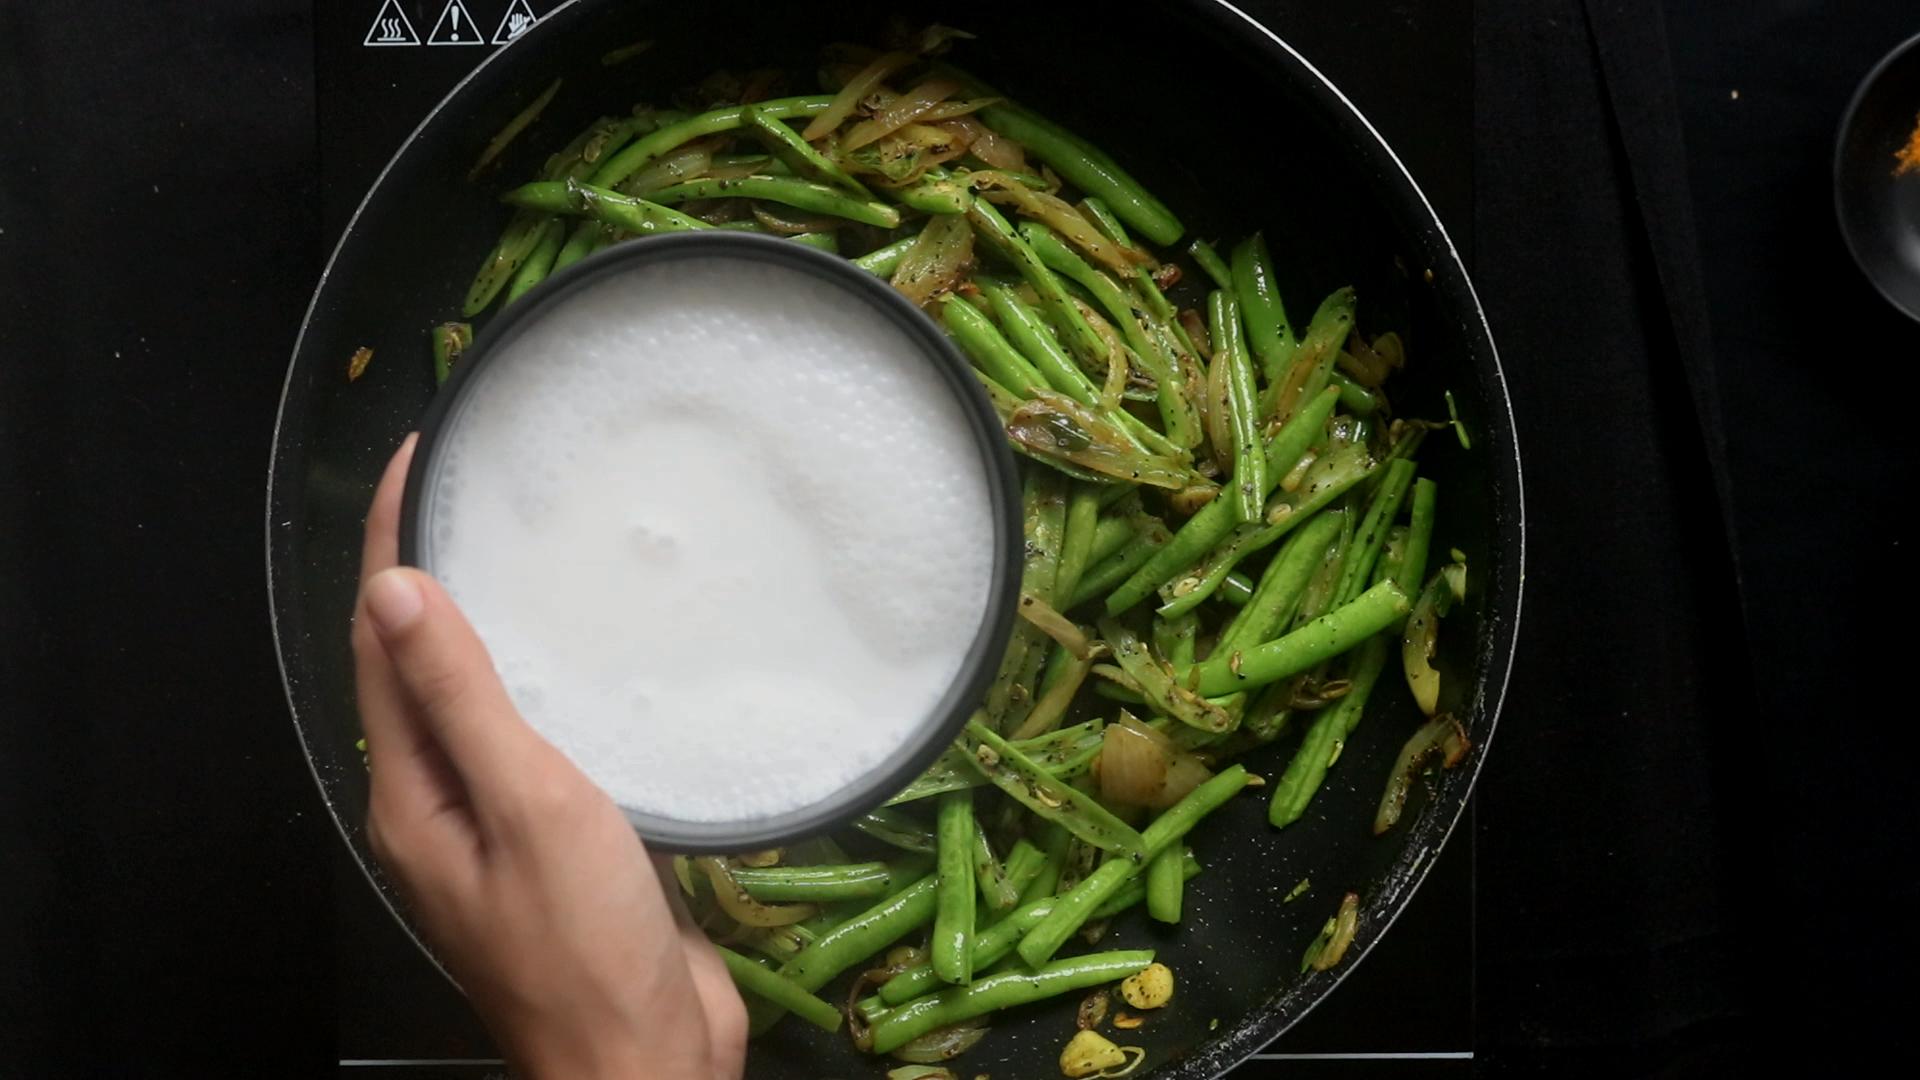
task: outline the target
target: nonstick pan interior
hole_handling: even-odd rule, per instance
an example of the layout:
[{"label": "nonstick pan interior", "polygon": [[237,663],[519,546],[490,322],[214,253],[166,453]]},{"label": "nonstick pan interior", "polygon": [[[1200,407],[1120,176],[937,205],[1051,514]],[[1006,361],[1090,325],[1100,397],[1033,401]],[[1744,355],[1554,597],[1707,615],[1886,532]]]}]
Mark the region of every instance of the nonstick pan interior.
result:
[{"label": "nonstick pan interior", "polygon": [[[1457,546],[1470,559],[1470,596],[1442,630],[1443,705],[1467,722],[1476,747],[1464,764],[1417,790],[1399,829],[1376,840],[1371,816],[1397,749],[1419,721],[1404,693],[1381,693],[1304,820],[1279,833],[1264,824],[1265,799],[1244,795],[1193,836],[1204,872],[1189,884],[1185,921],[1171,929],[1123,918],[1101,947],[1154,946],[1180,980],[1176,1000],[1136,1034],[1154,1077],[1213,1077],[1270,1040],[1325,996],[1394,920],[1457,819],[1492,735],[1518,626],[1524,538],[1520,473],[1510,411],[1492,342],[1458,257],[1417,188],[1364,120],[1298,56],[1229,6],[1205,0],[1156,5],[1142,18],[1101,3],[973,4],[961,9],[847,2],[831,5],[692,5],[574,0],[487,61],[421,124],[369,193],[330,262],[299,338],[282,403],[269,493],[268,564],[277,638],[295,724],[328,807],[372,883],[400,910],[365,844],[366,781],[353,702],[348,635],[363,514],[386,457],[423,414],[434,391],[425,330],[456,315],[470,277],[508,215],[496,198],[593,117],[668,95],[717,67],[785,66],[807,90],[820,46],[836,40],[876,41],[890,14],[960,22],[980,37],[957,48],[955,60],[1106,149],[1186,219],[1190,234],[1229,240],[1263,227],[1275,252],[1289,309],[1301,318],[1333,287],[1356,286],[1363,330],[1400,329],[1412,358],[1393,391],[1402,415],[1445,416],[1441,390],[1452,389],[1475,443],[1467,452],[1443,432],[1428,440],[1421,467],[1441,485],[1438,550]],[[992,1036],[956,1063],[964,1075],[1049,1076],[1073,1027],[1071,998],[1002,1016]],[[878,1076],[885,1066],[857,1055],[838,1037],[789,1022],[754,1048],[749,1074],[760,1078]],[[1348,889],[1362,896],[1361,927],[1346,960],[1332,972],[1300,975],[1301,952]],[[463,179],[481,145],[557,75],[566,81],[551,105],[479,182]],[[1247,761],[1256,773],[1277,774],[1295,744],[1288,739]],[[640,60],[607,68],[603,53],[642,38],[657,42]],[[367,345],[377,357],[359,381],[346,380],[347,357]],[[1303,878],[1312,884],[1297,900],[1284,900]]]}]

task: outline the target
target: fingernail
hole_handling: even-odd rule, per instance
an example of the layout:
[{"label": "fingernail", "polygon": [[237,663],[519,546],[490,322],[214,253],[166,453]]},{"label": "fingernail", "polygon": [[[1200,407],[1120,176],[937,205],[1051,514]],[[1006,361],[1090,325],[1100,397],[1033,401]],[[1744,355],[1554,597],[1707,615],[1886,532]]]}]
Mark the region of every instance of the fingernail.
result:
[{"label": "fingernail", "polygon": [[387,635],[403,630],[418,618],[423,608],[424,599],[419,586],[412,573],[402,568],[392,568],[381,572],[369,580],[366,587],[365,602],[368,614],[378,632]]}]

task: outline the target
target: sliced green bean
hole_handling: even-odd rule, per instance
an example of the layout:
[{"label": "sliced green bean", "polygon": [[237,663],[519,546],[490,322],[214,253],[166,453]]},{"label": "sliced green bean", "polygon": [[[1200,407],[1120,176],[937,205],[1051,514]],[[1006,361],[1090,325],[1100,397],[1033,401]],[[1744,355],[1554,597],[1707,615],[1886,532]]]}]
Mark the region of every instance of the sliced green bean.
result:
[{"label": "sliced green bean", "polygon": [[1182,853],[1176,845],[1170,845],[1152,858],[1146,873],[1145,896],[1149,917],[1163,923],[1176,924],[1181,920],[1184,880]]},{"label": "sliced green bean", "polygon": [[471,324],[464,322],[447,322],[437,326],[429,333],[433,362],[433,368],[436,384],[444,384],[451,374],[452,369],[466,349],[472,347],[473,331]]},{"label": "sliced green bean", "polygon": [[1224,655],[1218,653],[1194,667],[1198,692],[1212,697],[1260,686],[1303,672],[1350,649],[1392,625],[1411,608],[1408,596],[1393,581],[1383,581],[1310,623],[1275,640]]},{"label": "sliced green bean", "polygon": [[1220,290],[1230,290],[1234,288],[1231,272],[1227,264],[1213,247],[1205,239],[1197,238],[1189,246],[1188,253]]},{"label": "sliced green bean", "polygon": [[917,238],[916,234],[892,242],[880,248],[851,260],[859,268],[878,277],[890,278]]},{"label": "sliced green bean", "polygon": [[1426,570],[1436,511],[1437,487],[1433,480],[1422,477],[1414,482],[1408,531],[1400,562],[1394,574],[1394,579],[1410,596],[1418,586]]},{"label": "sliced green bean", "polygon": [[[1088,921],[1094,921],[1112,918],[1146,901],[1148,884],[1136,876],[1113,894],[1111,898],[1094,910]],[[1184,849],[1181,861],[1181,873],[1183,880],[1190,880],[1201,872],[1202,868],[1190,849]],[[1164,850],[1157,858],[1166,855]]]},{"label": "sliced green bean", "polygon": [[1414,463],[1404,458],[1390,462],[1369,500],[1366,515],[1358,527],[1353,545],[1345,558],[1334,594],[1335,606],[1345,604],[1357,596],[1373,573],[1374,565],[1415,473]]},{"label": "sliced green bean", "polygon": [[961,984],[971,981],[971,946],[975,917],[974,848],[978,831],[972,808],[971,790],[962,790],[940,795],[937,830],[937,876],[936,907],[930,949],[931,965],[945,982]]},{"label": "sliced green bean", "polygon": [[[1030,470],[1023,486],[1023,528],[1024,538],[1021,592],[1052,604],[1065,516],[1065,478],[1050,470]],[[1036,678],[1045,658],[1046,635],[1022,619],[1013,629],[1008,649],[986,699],[986,712],[997,730],[1018,728],[1034,703]]]},{"label": "sliced green bean", "polygon": [[1386,637],[1374,637],[1363,644],[1347,672],[1348,692],[1330,706],[1319,710],[1303,741],[1275,786],[1269,810],[1269,824],[1282,828],[1298,820],[1323,782],[1327,770],[1338,755],[1346,737],[1363,712],[1368,699],[1388,661],[1391,650]]},{"label": "sliced green bean", "polygon": [[874,193],[837,163],[823,155],[789,126],[757,104],[749,104],[742,109],[742,124],[760,136],[760,141],[798,176],[837,187],[862,200],[870,201],[876,199]]},{"label": "sliced green bean", "polygon": [[636,140],[605,160],[592,175],[591,184],[606,188],[614,187],[640,168],[661,156],[695,139],[740,129],[746,122],[749,107],[761,116],[774,119],[790,119],[817,115],[830,107],[833,99],[828,94],[761,101],[749,106],[741,105],[729,106],[678,120]]},{"label": "sliced green bean", "polygon": [[1314,575],[1324,564],[1327,552],[1340,533],[1343,519],[1335,511],[1316,514],[1293,535],[1269,563],[1252,598],[1221,634],[1215,651],[1230,653],[1273,639],[1292,616]]},{"label": "sliced green bean", "polygon": [[1136,534],[1131,542],[1107,558],[1098,562],[1086,572],[1068,607],[1077,607],[1121,586],[1143,571],[1173,540],[1174,536],[1160,519],[1143,514]]},{"label": "sliced green bean", "polygon": [[934,853],[936,841],[933,833],[904,812],[882,807],[870,811],[854,821],[855,827],[878,840],[907,851],[925,854]]},{"label": "sliced green bean", "polygon": [[543,281],[550,273],[565,239],[566,231],[561,221],[551,220],[543,225],[534,248],[520,266],[506,290],[505,303],[510,304]]},{"label": "sliced green bean", "polygon": [[[1106,611],[1118,615],[1147,597],[1153,590],[1202,557],[1232,532],[1238,522],[1231,507],[1217,498],[1198,510],[1167,544],[1154,553],[1106,598]],[[1268,479],[1275,483],[1292,468],[1309,447],[1323,438],[1326,422],[1338,400],[1337,391],[1323,394],[1302,410],[1267,443]]]},{"label": "sliced green bean", "polygon": [[928,1032],[1001,1009],[1011,1008],[1124,978],[1146,967],[1154,958],[1150,949],[1096,953],[1036,966],[1032,971],[1010,971],[979,980],[968,986],[954,987],[901,1004],[872,1024],[872,1051],[883,1055]]},{"label": "sliced green bean", "polygon": [[[1054,901],[1050,895],[1020,906],[990,927],[977,934],[972,941],[971,965],[975,971],[983,971],[1010,953],[1021,937],[1050,912]],[[942,982],[930,964],[922,964],[895,975],[880,987],[877,995],[886,1006],[896,1006],[941,988]]]},{"label": "sliced green bean", "polygon": [[856,198],[825,184],[797,178],[762,176],[703,178],[672,185],[651,193],[650,200],[660,205],[675,206],[688,201],[716,198],[744,198],[764,200],[883,228],[894,228],[900,224],[900,211],[881,202]]},{"label": "sliced green bean", "polygon": [[1238,571],[1230,571],[1222,581],[1220,587],[1215,591],[1214,597],[1235,607],[1243,607],[1251,601],[1255,592],[1255,582],[1245,574]]},{"label": "sliced green bean", "polygon": [[990,912],[1001,912],[1011,908],[1018,898],[1018,890],[1009,883],[1005,869],[992,848],[983,825],[976,819],[974,837],[972,841],[973,878],[982,903]]},{"label": "sliced green bean", "polygon": [[1100,519],[1099,489],[1091,485],[1079,484],[1074,486],[1068,498],[1061,554],[1055,582],[1055,595],[1072,596],[1089,564]]},{"label": "sliced green bean", "polygon": [[1143,855],[1145,851],[1141,834],[1114,816],[1090,796],[1070,784],[1050,775],[976,717],[968,722],[964,742],[972,762],[996,786],[1042,818],[1055,823],[1095,847],[1125,855]]},{"label": "sliced green bean", "polygon": [[711,225],[662,205],[595,186],[567,181],[544,182],[528,183],[502,197],[512,205],[543,210],[551,213],[593,217],[630,232],[643,234],[710,229]]},{"label": "sliced green bean", "polygon": [[1283,380],[1291,361],[1295,344],[1290,324],[1275,281],[1271,256],[1263,233],[1256,232],[1234,248],[1231,267],[1232,288],[1238,300],[1246,328],[1247,345],[1259,362],[1263,377],[1270,386]]},{"label": "sliced green bean", "polygon": [[[1024,837],[1015,842],[1004,861],[1003,867],[1005,880],[1013,890],[1014,900],[1008,905],[1009,909],[1016,909],[1029,886],[1041,875],[1047,862],[1047,854]],[[983,966],[976,960],[976,971]]]},{"label": "sliced green bean", "polygon": [[1265,497],[1272,487],[1266,474],[1267,463],[1257,417],[1258,403],[1252,367],[1242,331],[1242,312],[1239,302],[1226,290],[1216,290],[1208,297],[1211,331],[1215,352],[1214,362],[1226,364],[1227,400],[1232,436],[1232,477],[1227,489],[1239,518],[1244,523],[1258,522],[1263,516]]},{"label": "sliced green bean", "polygon": [[739,988],[793,1013],[809,1023],[828,1031],[837,1031],[843,1020],[841,1012],[780,973],[762,967],[750,959],[722,946],[715,945],[716,949],[734,982]]},{"label": "sliced green bean", "polygon": [[1234,719],[1229,713],[1178,683],[1172,670],[1151,654],[1144,642],[1127,627],[1111,616],[1105,616],[1098,623],[1103,638],[1112,651],[1115,660],[1157,710],[1192,727],[1215,733],[1229,730]]},{"label": "sliced green bean", "polygon": [[764,902],[824,902],[875,898],[886,893],[891,877],[889,866],[879,862],[816,866],[739,867],[731,870],[735,879],[753,899]]},{"label": "sliced green bean", "polygon": [[1310,322],[1305,336],[1292,354],[1285,378],[1270,383],[1262,403],[1262,417],[1284,420],[1302,404],[1313,400],[1327,387],[1338,356],[1353,327],[1356,293],[1350,288],[1343,288],[1333,293],[1323,301]]},{"label": "sliced green bean", "polygon": [[1246,768],[1235,763],[1210,778],[1153,821],[1141,835],[1147,849],[1142,857],[1112,857],[1057,900],[1051,913],[1021,940],[1017,952],[1031,967],[1039,968],[1103,905],[1142,870],[1147,860],[1180,840],[1207,815],[1225,803],[1248,782]]},{"label": "sliced green bean", "polygon": [[950,295],[941,300],[941,316],[948,333],[967,355],[998,383],[1022,398],[1031,398],[1035,391],[1046,387],[1046,381],[1021,352],[1012,346],[988,318],[970,303],[956,295]]},{"label": "sliced green bean", "polygon": [[930,174],[913,183],[884,190],[884,194],[907,207],[925,214],[955,216],[964,214],[975,200],[971,187],[945,175]]},{"label": "sliced green bean", "polygon": [[780,970],[808,993],[817,991],[842,972],[873,955],[930,920],[936,908],[936,875],[929,874],[898,894],[886,899],[822,935]]},{"label": "sliced green bean", "polygon": [[1042,306],[1068,350],[1086,368],[1103,371],[1108,355],[1108,348],[1076,308],[1061,282],[999,211],[988,201],[976,199],[966,213],[978,236],[1011,263],[1036,293]]},{"label": "sliced green bean", "polygon": [[595,250],[614,234],[612,227],[596,219],[577,222],[553,261],[552,272],[557,272],[578,261]]},{"label": "sliced green bean", "polygon": [[1361,417],[1371,417],[1384,405],[1384,396],[1377,391],[1361,385],[1336,367],[1330,375],[1331,381],[1340,391],[1342,405],[1350,412]]}]

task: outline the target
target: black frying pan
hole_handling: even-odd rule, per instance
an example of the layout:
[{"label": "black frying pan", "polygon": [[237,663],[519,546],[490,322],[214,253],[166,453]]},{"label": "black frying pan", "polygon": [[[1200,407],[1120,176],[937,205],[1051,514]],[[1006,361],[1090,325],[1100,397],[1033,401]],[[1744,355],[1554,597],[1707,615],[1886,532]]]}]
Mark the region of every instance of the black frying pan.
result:
[{"label": "black frying pan", "polygon": [[[1509,671],[1520,606],[1525,531],[1519,463],[1503,376],[1481,311],[1453,247],[1414,182],[1352,104],[1286,45],[1226,4],[1200,0],[1155,5],[1147,17],[1103,3],[1014,4],[985,0],[965,6],[966,27],[982,35],[959,55],[985,78],[1102,145],[1206,237],[1235,237],[1258,226],[1271,238],[1291,309],[1305,312],[1334,286],[1357,286],[1363,327],[1406,332],[1413,361],[1394,387],[1402,413],[1443,414],[1440,391],[1451,388],[1476,442],[1469,453],[1443,433],[1429,440],[1421,463],[1442,485],[1438,541],[1469,555],[1471,594],[1441,634],[1446,706],[1467,722],[1476,745],[1468,760],[1416,795],[1397,831],[1377,840],[1369,826],[1395,752],[1418,721],[1404,694],[1382,693],[1304,820],[1279,833],[1264,824],[1264,799],[1244,796],[1198,831],[1192,842],[1206,871],[1191,883],[1185,922],[1170,929],[1125,919],[1102,946],[1153,945],[1180,977],[1176,1001],[1139,1034],[1156,1077],[1214,1077],[1272,1039],[1328,994],[1396,918],[1460,815],[1490,739]],[[665,95],[716,67],[779,65],[807,74],[824,42],[874,39],[888,14],[916,4],[754,5],[747,7],[574,0],[480,66],[414,132],[368,194],[328,264],[297,343],[279,418],[269,495],[268,566],[277,639],[293,715],[323,798],[372,883],[399,913],[398,900],[365,844],[366,787],[352,696],[348,633],[363,515],[383,463],[432,398],[425,328],[456,313],[470,276],[507,217],[495,196],[594,116]],[[1001,1018],[998,1031],[961,1061],[965,1075],[1054,1076],[1076,1002],[1067,999]],[[883,1066],[857,1058],[844,1041],[790,1022],[752,1052],[755,1077],[879,1076]],[[1331,972],[1301,976],[1300,953],[1347,889],[1363,897],[1361,927],[1345,962]],[[557,74],[567,84],[538,122],[515,142],[491,180],[463,181],[478,148]],[[604,69],[601,54],[643,37],[660,43],[640,61]],[[357,383],[345,379],[346,359],[362,344],[377,349],[374,364]],[[1294,747],[1286,740],[1248,762],[1256,772],[1276,774]],[[1291,904],[1282,899],[1306,876],[1313,888]],[[921,15],[954,18],[954,8],[928,8]]]}]

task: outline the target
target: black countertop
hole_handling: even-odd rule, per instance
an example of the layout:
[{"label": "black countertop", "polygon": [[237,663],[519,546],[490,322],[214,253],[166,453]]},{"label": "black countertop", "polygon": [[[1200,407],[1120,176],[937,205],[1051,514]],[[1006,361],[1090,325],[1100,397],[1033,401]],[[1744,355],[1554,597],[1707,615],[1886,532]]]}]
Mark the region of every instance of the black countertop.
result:
[{"label": "black countertop", "polygon": [[[1648,0],[1372,1],[1339,7],[1277,1],[1261,11],[1373,114],[1471,250],[1478,284],[1508,367],[1526,460],[1532,533],[1528,610],[1502,734],[1477,794],[1472,1048],[1477,1072],[1716,1075],[1751,1060],[1842,1054],[1912,1004],[1913,991],[1880,975],[1914,957],[1915,809],[1904,782],[1916,738],[1885,692],[1904,632],[1866,619],[1867,599],[1899,595],[1901,526],[1915,458],[1893,434],[1920,331],[1882,305],[1846,260],[1833,229],[1826,174],[1834,124],[1856,77],[1920,23],[1907,5],[1655,4]],[[0,963],[0,1075],[332,1075],[360,970],[342,960],[355,887],[287,725],[266,618],[261,518],[266,456],[285,358],[326,244],[317,120],[313,16],[303,1],[212,0],[187,7],[100,3],[0,6]],[[1471,85],[1470,124],[1449,106],[1449,78]],[[1387,949],[1423,947],[1399,929],[1368,964],[1391,972]],[[1407,999],[1459,990],[1408,978]]]}]

